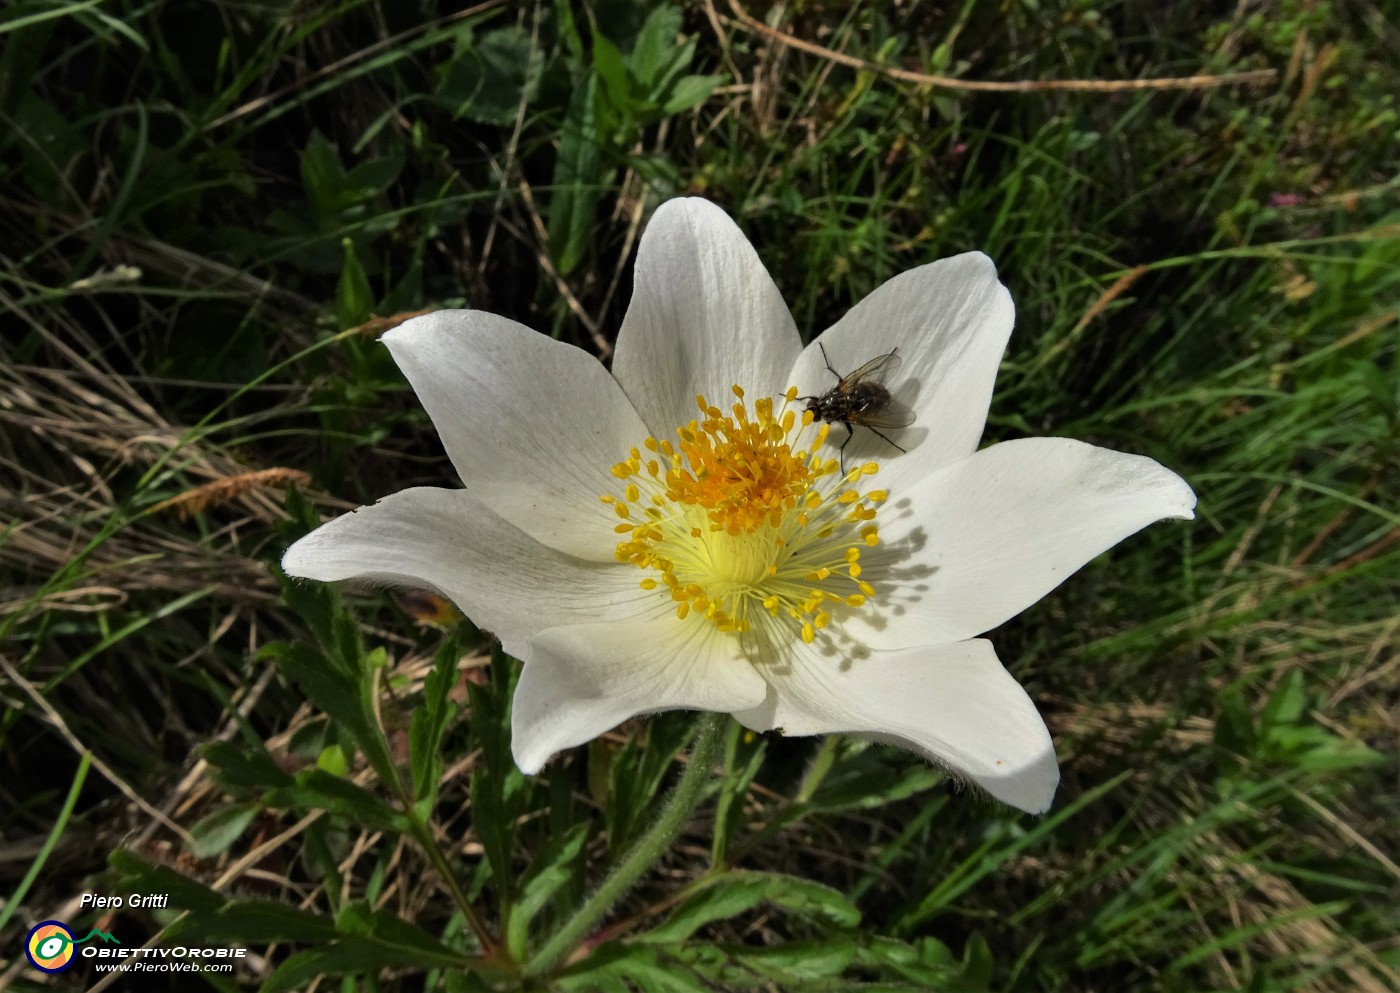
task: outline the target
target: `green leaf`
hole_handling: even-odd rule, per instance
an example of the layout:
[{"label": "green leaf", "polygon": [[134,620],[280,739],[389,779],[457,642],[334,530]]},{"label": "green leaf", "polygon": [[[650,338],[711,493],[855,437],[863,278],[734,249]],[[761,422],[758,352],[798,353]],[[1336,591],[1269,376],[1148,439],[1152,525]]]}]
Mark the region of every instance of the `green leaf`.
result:
[{"label": "green leaf", "polygon": [[1241,759],[1252,759],[1257,747],[1257,737],[1251,712],[1237,688],[1232,688],[1221,695],[1213,734],[1213,738],[1217,751],[1216,760],[1222,774],[1232,774],[1238,770]]},{"label": "green leaf", "polygon": [[329,658],[343,672],[354,679],[362,670],[366,655],[361,637],[358,623],[343,607],[333,615],[331,622],[331,640],[323,644]]},{"label": "green leaf", "polygon": [[430,961],[434,964],[449,965],[461,962],[461,954],[444,945],[426,931],[388,911],[374,909],[362,902],[346,904],[336,918],[336,925],[341,934],[365,940],[387,949],[412,952],[421,956],[425,964]]},{"label": "green leaf", "polygon": [[334,217],[344,207],[343,196],[345,173],[337,147],[318,130],[313,130],[299,156],[299,163],[303,187],[318,219],[328,219]]},{"label": "green leaf", "polygon": [[317,976],[370,972],[389,967],[462,969],[472,966],[472,959],[444,945],[426,931],[387,912],[371,910],[363,904],[345,904],[333,925],[333,935],[350,936],[347,940],[332,941],[329,945],[292,956],[261,987],[262,991],[296,990]]},{"label": "green leaf", "polygon": [[226,851],[242,834],[252,820],[262,808],[258,803],[242,803],[227,807],[201,819],[189,829],[193,841],[192,854],[201,859],[214,857]]},{"label": "green leaf", "polygon": [[[758,772],[766,752],[766,739],[756,735],[734,722],[731,726],[727,747],[725,767],[731,771],[721,786],[717,802],[715,818],[716,825],[711,857],[712,865],[721,865],[725,862],[729,841],[740,826],[744,812],[744,800]],[[741,760],[743,765],[735,768]]]},{"label": "green leaf", "polygon": [[374,696],[376,689],[375,671],[384,667],[387,657],[382,649],[377,649],[358,660],[359,642],[352,620],[337,617],[332,623],[332,634],[335,651],[328,656],[305,644],[274,643],[264,649],[263,654],[273,659],[282,673],[297,683],[311,700],[347,732],[385,783],[392,785],[397,781],[397,771],[375,717]]},{"label": "green leaf", "polygon": [[353,241],[348,237],[342,239],[344,259],[336,291],[337,323],[342,330],[361,325],[370,318],[375,298],[366,273],[358,258]]},{"label": "green leaf", "polygon": [[272,791],[267,802],[279,807],[302,810],[323,809],[331,813],[350,818],[357,823],[403,834],[410,828],[407,817],[373,794],[351,782],[317,768],[306,770],[296,776],[294,784]]},{"label": "green leaf", "polygon": [[132,891],[167,894],[172,908],[192,910],[213,911],[226,904],[226,898],[218,892],[167,867],[149,863],[128,850],[118,849],[109,856],[109,864],[126,878]]},{"label": "green leaf", "polygon": [[634,102],[633,93],[635,88],[620,50],[608,39],[600,33],[595,33],[593,43],[593,59],[597,77],[602,83],[607,100],[625,121],[635,116],[632,112]]},{"label": "green leaf", "polygon": [[283,770],[263,751],[253,746],[239,747],[227,742],[217,742],[204,746],[199,753],[218,773],[218,779],[227,785],[258,790],[285,786],[293,782],[292,776]]},{"label": "green leaf", "polygon": [[1260,722],[1261,732],[1266,736],[1276,728],[1298,724],[1307,709],[1307,698],[1306,685],[1303,670],[1295,668],[1286,674],[1271,695],[1264,707]]},{"label": "green leaf", "polygon": [[965,947],[962,963],[962,976],[967,987],[973,990],[989,990],[995,971],[995,963],[990,947],[980,933],[973,933],[969,938]]},{"label": "green leaf", "polygon": [[853,927],[860,923],[861,912],[839,891],[820,883],[802,878],[777,874],[768,875],[767,899],[772,903],[792,913],[815,920],[830,926],[841,928]]},{"label": "green leaf", "polygon": [[532,860],[526,876],[519,886],[517,900],[510,913],[505,933],[506,947],[517,960],[524,961],[527,951],[526,942],[529,924],[549,903],[558,891],[570,882],[578,871],[576,863],[590,832],[590,824],[577,824],[563,835],[553,840],[537,853]]},{"label": "green leaf", "polygon": [[450,696],[457,683],[460,649],[455,639],[449,638],[440,648],[435,659],[434,667],[425,680],[422,701],[412,717],[409,732],[411,773],[414,799],[431,804],[435,798],[442,767],[441,744],[449,722],[457,709]]},{"label": "green leaf", "polygon": [[628,61],[633,74],[647,92],[653,91],[660,77],[679,47],[676,43],[682,26],[682,12],[668,3],[655,8],[648,16],[637,37]]},{"label": "green leaf", "polygon": [[659,74],[653,79],[652,86],[648,94],[648,101],[657,109],[688,69],[693,59],[696,47],[696,40],[692,38],[672,49],[666,62]]},{"label": "green leaf", "polygon": [[323,942],[337,939],[340,935],[334,920],[282,903],[269,900],[234,900],[213,911],[195,912],[171,925],[166,936],[171,940],[211,939],[256,944],[265,944],[284,941]]},{"label": "green leaf", "polygon": [[330,664],[331,660],[311,646],[303,643],[289,643],[277,642],[264,647],[263,655],[272,659],[284,675],[296,682],[306,693],[309,699],[334,719],[347,723],[357,720],[359,716],[354,684],[341,666]]},{"label": "green leaf", "polygon": [[584,259],[596,222],[597,208],[604,185],[605,172],[596,115],[598,76],[590,72],[585,83],[575,90],[560,134],[560,145],[553,176],[553,193],[549,203],[548,242],[550,254],[560,275],[568,275]]},{"label": "green leaf", "polygon": [[403,169],[405,162],[404,151],[399,147],[395,147],[394,153],[390,155],[373,157],[356,164],[347,171],[344,178],[345,193],[357,202],[372,199],[383,193],[397,180]]},{"label": "green leaf", "polygon": [[388,670],[389,662],[388,653],[382,648],[376,648],[362,658],[358,671],[358,678],[361,725],[365,735],[356,742],[364,752],[366,757],[383,782],[395,789],[399,789],[399,771],[376,716],[379,674]]},{"label": "green leaf", "polygon": [[578,30],[571,0],[555,0],[554,7],[557,33],[570,54],[577,59],[582,59],[584,52],[583,39]]},{"label": "green leaf", "polygon": [[509,724],[509,702],[513,688],[514,666],[504,652],[496,648],[488,671],[491,677],[488,686],[467,683],[471,715],[470,730],[472,743],[481,750],[481,758],[473,767],[470,788],[470,805],[474,813],[473,824],[481,841],[487,864],[499,890],[502,903],[508,908],[513,899],[516,882],[513,859],[517,826],[527,791],[527,781],[512,759]]},{"label": "green leaf", "polygon": [[840,937],[828,937],[820,940],[797,942],[760,949],[744,949],[728,948],[735,961],[764,977],[780,983],[804,983],[832,978],[841,974],[855,957],[858,947],[854,940]]},{"label": "green leaf", "polygon": [[659,993],[712,993],[714,987],[706,983],[690,969],[664,958],[660,949],[646,945],[613,943],[594,950],[585,960],[556,978],[553,985],[563,993],[598,991],[616,991],[620,993],[632,993],[637,990]]},{"label": "green leaf", "polygon": [[931,937],[924,937],[909,943],[882,936],[867,936],[855,957],[854,964],[882,975],[892,974],[917,985],[917,989],[939,989],[951,987],[962,989],[956,982],[962,974],[961,967],[947,946]]},{"label": "green leaf", "polygon": [[897,753],[876,747],[847,744],[831,772],[809,799],[810,807],[817,810],[834,811],[882,806],[932,788],[945,779],[944,773],[924,765],[910,763]]},{"label": "green leaf", "polygon": [[[282,597],[292,609],[311,629],[319,644],[332,644],[336,618],[344,612],[338,593],[332,584],[302,582],[289,577],[277,570],[277,576]],[[298,538],[320,525],[319,515],[295,489],[288,492],[287,511],[297,519],[296,528],[283,535],[289,541]]]},{"label": "green leaf", "polygon": [[1393,424],[1400,419],[1400,377],[1388,376],[1376,361],[1356,361],[1350,368],[1388,424]]},{"label": "green leaf", "polygon": [[542,65],[542,55],[538,48],[531,46],[529,35],[513,28],[501,28],[477,38],[470,32],[463,32],[451,59],[437,67],[438,83],[433,99],[456,117],[496,126],[509,126],[514,122],[522,103],[528,104],[535,94]]},{"label": "green leaf", "polygon": [[663,924],[639,937],[639,941],[671,944],[685,941],[698,930],[711,921],[728,919],[753,909],[765,900],[766,888],[762,880],[752,877],[750,873],[736,872],[722,877],[685,901]]},{"label": "green leaf", "polygon": [[646,747],[621,749],[612,756],[607,804],[605,808],[605,821],[610,849],[615,855],[625,849],[650,823],[667,777],[674,769],[674,758],[692,737],[694,725],[692,717],[681,711],[654,716],[646,725]]},{"label": "green leaf", "polygon": [[311,876],[319,881],[329,909],[332,913],[338,911],[348,888],[335,850],[343,842],[343,832],[333,824],[331,818],[318,818],[306,826],[305,835],[304,859]]},{"label": "green leaf", "polygon": [[333,743],[324,747],[317,756],[316,767],[333,776],[343,778],[349,774],[348,758],[343,748],[338,744]]},{"label": "green leaf", "polygon": [[264,648],[263,655],[272,659],[282,673],[300,687],[309,700],[335,721],[348,730],[358,743],[361,738],[369,735],[370,731],[361,708],[358,687],[355,680],[339,665],[334,664],[326,655],[306,644],[273,643]]},{"label": "green leaf", "polygon": [[853,927],[860,922],[860,911],[838,891],[817,882],[775,873],[737,871],[714,877],[677,909],[666,922],[637,939],[651,943],[677,943],[687,939],[708,922],[736,917],[766,902],[795,914],[839,928]]},{"label": "green leaf", "polygon": [[723,83],[726,77],[719,75],[688,75],[679,80],[666,96],[662,105],[662,112],[668,116],[676,114],[705,102],[713,93],[716,88]]},{"label": "green leaf", "polygon": [[384,968],[414,968],[422,970],[436,965],[451,968],[468,968],[472,960],[453,952],[447,961],[434,961],[415,949],[392,947],[359,939],[354,940],[333,942],[324,947],[295,954],[280,966],[259,988],[260,993],[279,993],[304,988],[319,977],[379,971]]}]

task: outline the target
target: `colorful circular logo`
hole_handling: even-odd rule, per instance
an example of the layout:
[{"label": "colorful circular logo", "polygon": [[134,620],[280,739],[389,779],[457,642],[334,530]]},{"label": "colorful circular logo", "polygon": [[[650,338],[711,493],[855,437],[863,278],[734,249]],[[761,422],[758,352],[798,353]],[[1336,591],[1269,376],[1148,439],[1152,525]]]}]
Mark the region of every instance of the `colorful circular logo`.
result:
[{"label": "colorful circular logo", "polygon": [[39,923],[29,931],[25,948],[28,961],[34,968],[46,973],[58,973],[70,967],[75,957],[74,938],[66,924],[55,919]]}]

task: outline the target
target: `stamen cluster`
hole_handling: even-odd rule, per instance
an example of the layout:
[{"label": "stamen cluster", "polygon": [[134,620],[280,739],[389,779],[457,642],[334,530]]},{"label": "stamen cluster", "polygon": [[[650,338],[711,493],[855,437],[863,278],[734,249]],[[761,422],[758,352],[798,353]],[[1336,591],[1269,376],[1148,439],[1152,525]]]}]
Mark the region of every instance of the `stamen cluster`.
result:
[{"label": "stamen cluster", "polygon": [[666,588],[680,619],[693,615],[706,618],[723,631],[741,633],[774,619],[795,625],[808,644],[831,620],[833,608],[858,608],[876,593],[872,585],[861,578],[861,550],[878,544],[875,507],[887,497],[880,489],[861,493],[856,484],[879,469],[875,463],[861,464],[840,477],[838,463],[815,452],[826,441],[829,425],[817,425],[811,450],[793,447],[813,424],[813,414],[790,408],[798,391],[789,389],[777,414],[771,397],[757,399],[752,414],[743,402],[745,392],[737,385],[731,388],[737,400],[727,414],[697,395],[699,417],[677,428],[677,442],[650,437],[611,470],[626,486],[621,496],[603,495],[622,521],[614,529],[622,536],[615,558],[656,574],[641,580],[642,589]]}]

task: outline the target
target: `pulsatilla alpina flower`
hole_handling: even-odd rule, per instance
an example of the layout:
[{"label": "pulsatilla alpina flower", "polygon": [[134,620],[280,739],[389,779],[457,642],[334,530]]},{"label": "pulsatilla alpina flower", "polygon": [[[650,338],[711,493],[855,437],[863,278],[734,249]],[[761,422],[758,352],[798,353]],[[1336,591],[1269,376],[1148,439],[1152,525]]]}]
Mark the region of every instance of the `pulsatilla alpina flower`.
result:
[{"label": "pulsatilla alpina flower", "polygon": [[[534,773],[555,751],[584,742],[637,714],[680,708],[728,712],[750,729],[800,735],[847,731],[915,750],[1028,812],[1048,809],[1059,777],[1051,740],[1033,704],[980,635],[1037,601],[1091,558],[1158,518],[1190,518],[1196,498],[1181,479],[1152,460],[1053,437],[1016,440],[977,450],[998,365],[1013,322],[1013,305],[989,258],[975,252],[919,267],[884,284],[805,349],[788,309],[751,246],[726,214],[704,200],[670,201],[656,212],[639,246],[633,298],[619,334],[612,376],[590,355],[490,313],[442,312],[409,321],[383,337],[434,422],[465,489],[409,489],[327,524],[293,545],[283,561],[288,574],[320,580],[355,579],[432,589],[450,598],[524,663],[513,709],[513,750],[521,769]],[[815,420],[810,403],[836,386],[831,369],[847,371],[895,351],[903,378],[887,387],[916,420],[885,439],[858,425],[839,459],[846,427]]]}]

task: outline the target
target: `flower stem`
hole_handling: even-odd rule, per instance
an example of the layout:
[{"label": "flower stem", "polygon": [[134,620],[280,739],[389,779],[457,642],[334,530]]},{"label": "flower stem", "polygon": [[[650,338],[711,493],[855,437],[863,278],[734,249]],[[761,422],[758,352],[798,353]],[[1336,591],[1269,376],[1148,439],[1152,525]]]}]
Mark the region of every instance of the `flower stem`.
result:
[{"label": "flower stem", "polygon": [[499,947],[486,924],[477,913],[438,843],[436,836],[430,824],[414,816],[410,805],[410,816],[411,832],[420,847],[439,874],[441,879],[482,949],[485,958],[494,959],[499,953]]},{"label": "flower stem", "polygon": [[678,782],[664,803],[656,820],[579,909],[540,949],[526,964],[523,972],[526,977],[537,976],[557,966],[582,940],[584,936],[670,847],[703,797],[724,734],[726,715],[706,714],[701,718],[688,763]]}]

